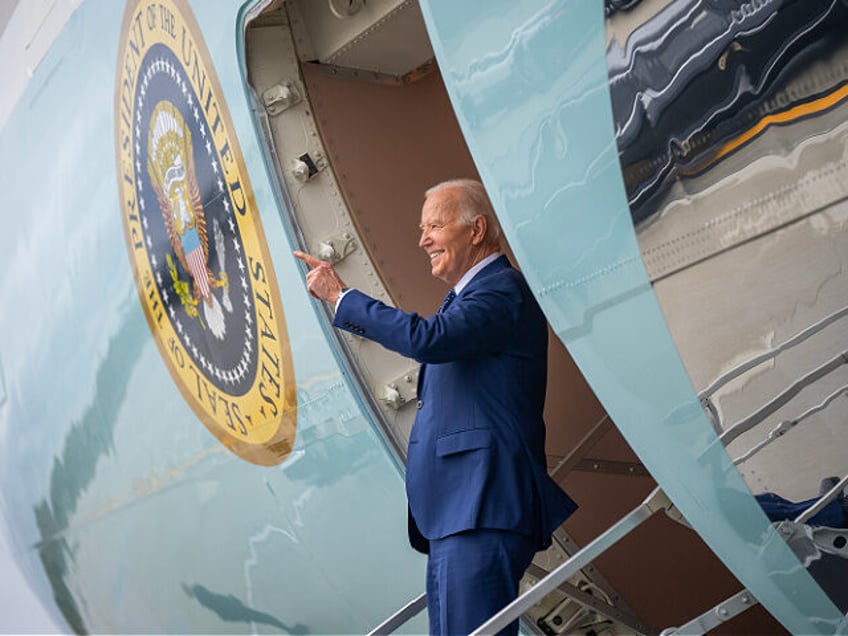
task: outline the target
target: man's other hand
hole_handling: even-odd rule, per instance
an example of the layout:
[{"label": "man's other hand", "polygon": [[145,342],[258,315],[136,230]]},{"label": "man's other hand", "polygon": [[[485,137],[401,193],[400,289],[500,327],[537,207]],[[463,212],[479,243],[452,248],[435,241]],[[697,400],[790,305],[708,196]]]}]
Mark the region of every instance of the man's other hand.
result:
[{"label": "man's other hand", "polygon": [[332,304],[336,302],[339,294],[346,286],[341,279],[331,264],[303,252],[294,251],[293,255],[307,264],[311,268],[306,277],[307,289],[312,296]]}]

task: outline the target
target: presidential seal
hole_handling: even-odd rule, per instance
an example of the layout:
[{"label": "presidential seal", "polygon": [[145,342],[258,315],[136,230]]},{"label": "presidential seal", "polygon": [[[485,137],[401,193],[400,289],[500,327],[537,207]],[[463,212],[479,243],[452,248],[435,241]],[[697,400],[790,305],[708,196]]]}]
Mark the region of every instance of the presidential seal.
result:
[{"label": "presidential seal", "polygon": [[129,1],[125,14],[119,50],[115,103],[118,180],[126,242],[140,298],[152,334],[177,386],[198,417],[223,445],[247,461],[263,465],[279,464],[293,448],[296,424],[296,393],[290,349],[276,280],[242,155],[214,68],[194,17],[184,0]]}]

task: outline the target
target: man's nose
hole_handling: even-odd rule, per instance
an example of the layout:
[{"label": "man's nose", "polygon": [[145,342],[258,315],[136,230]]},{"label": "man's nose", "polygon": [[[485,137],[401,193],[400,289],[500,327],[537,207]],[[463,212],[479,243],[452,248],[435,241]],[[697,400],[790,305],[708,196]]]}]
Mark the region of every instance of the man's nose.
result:
[{"label": "man's nose", "polygon": [[421,234],[418,245],[423,248],[429,244],[431,240],[428,232],[426,229],[422,229]]}]

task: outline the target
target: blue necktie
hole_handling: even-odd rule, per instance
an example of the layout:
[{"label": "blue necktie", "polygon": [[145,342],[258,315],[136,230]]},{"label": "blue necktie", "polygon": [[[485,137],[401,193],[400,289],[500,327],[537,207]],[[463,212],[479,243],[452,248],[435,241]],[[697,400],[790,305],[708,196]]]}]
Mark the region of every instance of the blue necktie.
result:
[{"label": "blue necktie", "polygon": [[452,288],[446,296],[443,301],[439,309],[439,313],[444,312],[456,297],[456,293]]}]

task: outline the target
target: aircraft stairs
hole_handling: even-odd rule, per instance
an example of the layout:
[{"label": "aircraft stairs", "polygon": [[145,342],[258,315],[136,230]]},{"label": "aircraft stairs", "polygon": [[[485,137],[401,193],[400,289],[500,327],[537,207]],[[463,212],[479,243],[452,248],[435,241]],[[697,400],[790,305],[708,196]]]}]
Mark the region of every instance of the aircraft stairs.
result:
[{"label": "aircraft stairs", "polygon": [[[515,600],[474,631],[473,635],[495,634],[538,604],[555,591],[566,599],[539,619],[531,628],[545,634],[593,634],[597,636],[620,634],[656,634],[656,630],[643,624],[617,596],[592,565],[593,561],[644,522],[660,511],[685,526],[689,524],[658,485],[641,503],[579,550],[561,527],[554,535],[554,544],[568,556],[564,562],[548,570],[533,562],[526,575],[536,581]],[[805,388],[848,363],[848,351],[844,351],[803,375],[748,416],[725,428],[711,398],[721,387],[805,340],[848,314],[847,307],[826,316],[777,346],[749,359],[728,371],[699,393],[699,398],[724,446],[763,422]],[[848,475],[830,481],[829,488],[793,519],[773,522],[777,532],[782,535],[801,562],[809,569],[812,553],[833,555],[848,560],[848,529],[809,525],[808,521],[841,495],[848,485]],[[743,589],[681,626],[667,628],[658,633],[662,636],[685,636],[705,634],[759,603],[749,590]],[[789,420],[783,420],[764,438],[732,461],[737,467],[842,396],[848,396],[848,384],[828,394],[820,403]],[[583,461],[587,450],[613,425],[606,415],[550,473],[558,479]],[[371,631],[369,636],[390,635],[426,608],[426,594],[422,594]]]}]

